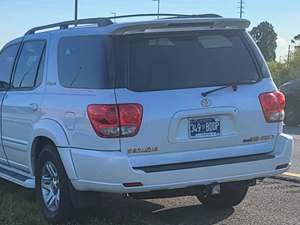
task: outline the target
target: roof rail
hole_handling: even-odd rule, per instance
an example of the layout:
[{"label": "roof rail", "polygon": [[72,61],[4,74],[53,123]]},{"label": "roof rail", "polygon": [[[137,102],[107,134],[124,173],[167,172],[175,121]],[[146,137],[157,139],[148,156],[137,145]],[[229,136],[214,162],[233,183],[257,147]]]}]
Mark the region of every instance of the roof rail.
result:
[{"label": "roof rail", "polygon": [[166,19],[185,18],[213,18],[218,17],[216,18],[221,18],[221,16],[216,14],[197,14],[193,15],[181,14],[170,14],[167,13],[163,14],[135,14],[125,15],[109,17],[106,18],[111,20],[114,19],[130,18],[137,17],[144,17],[161,16],[166,16],[170,18],[163,18]]},{"label": "roof rail", "polygon": [[[27,31],[25,35],[35,34],[38,30],[39,31],[55,28],[64,29],[68,29],[71,25],[75,26],[80,25],[96,24],[97,26],[102,27],[107,26],[113,24],[112,20],[115,19],[129,18],[140,17],[145,17],[158,16],[158,14],[133,14],[129,15],[124,15],[112,17],[106,17],[94,18],[84,19],[74,20],[57,23],[41,26],[33,28],[28,31]],[[168,18],[162,18],[165,19],[188,18],[219,18],[222,16],[215,14],[201,14],[197,15],[175,14],[159,14],[159,16],[163,16]]]},{"label": "roof rail", "polygon": [[108,18],[90,18],[88,19],[84,19],[74,20],[57,23],[47,25],[33,28],[28,31],[25,35],[28,35],[36,33],[38,31],[45,30],[58,27],[60,29],[67,29],[70,27],[68,26],[74,25],[74,26],[86,24],[86,25],[91,24],[95,24],[100,27],[110,25],[114,23]]}]

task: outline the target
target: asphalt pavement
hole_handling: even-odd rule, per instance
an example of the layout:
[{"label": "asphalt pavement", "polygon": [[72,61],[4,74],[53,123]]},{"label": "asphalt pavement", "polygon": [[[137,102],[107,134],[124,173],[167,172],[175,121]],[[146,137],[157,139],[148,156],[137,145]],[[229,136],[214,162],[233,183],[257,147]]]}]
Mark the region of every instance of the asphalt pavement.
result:
[{"label": "asphalt pavement", "polygon": [[300,126],[298,127],[286,127],[284,128],[284,132],[293,136],[294,137],[295,147],[293,155],[292,166],[290,169],[291,174],[292,173],[296,173],[300,175]]}]

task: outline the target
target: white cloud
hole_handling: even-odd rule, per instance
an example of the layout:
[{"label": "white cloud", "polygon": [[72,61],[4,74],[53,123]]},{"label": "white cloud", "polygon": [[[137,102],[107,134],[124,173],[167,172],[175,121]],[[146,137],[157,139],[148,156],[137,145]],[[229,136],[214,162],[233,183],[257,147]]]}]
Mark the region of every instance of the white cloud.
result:
[{"label": "white cloud", "polygon": [[278,36],[277,42],[277,46],[278,45],[276,50],[277,60],[281,61],[287,58],[288,54],[289,44],[290,44],[288,40],[285,38],[281,36]]}]

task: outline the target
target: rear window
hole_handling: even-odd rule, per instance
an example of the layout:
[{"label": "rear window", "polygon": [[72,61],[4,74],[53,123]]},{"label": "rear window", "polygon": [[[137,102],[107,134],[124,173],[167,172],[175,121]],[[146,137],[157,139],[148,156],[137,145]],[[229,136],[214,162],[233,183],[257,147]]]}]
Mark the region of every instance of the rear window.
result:
[{"label": "rear window", "polygon": [[249,50],[244,43],[239,31],[226,32],[222,31],[210,31],[208,32],[187,33],[179,35],[173,34],[157,35],[149,37],[138,35],[129,39],[128,52],[128,85],[129,89],[137,91],[148,91],[178,89],[212,86],[226,85],[235,82],[251,82],[259,80],[259,76],[256,64],[253,59]]},{"label": "rear window", "polygon": [[61,39],[59,44],[58,57],[59,76],[60,84],[65,87],[71,88],[90,89],[102,89],[111,88],[111,84],[107,70],[105,52],[105,40],[103,36],[76,36],[74,37],[66,37]]}]

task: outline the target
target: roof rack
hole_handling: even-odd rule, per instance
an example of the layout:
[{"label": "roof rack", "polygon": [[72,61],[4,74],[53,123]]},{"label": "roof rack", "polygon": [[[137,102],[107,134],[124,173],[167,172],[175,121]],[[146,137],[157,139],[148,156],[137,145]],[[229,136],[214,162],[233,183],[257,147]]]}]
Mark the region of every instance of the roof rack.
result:
[{"label": "roof rack", "polygon": [[[112,20],[115,19],[131,18],[136,17],[145,17],[158,16],[158,14],[132,14],[130,15],[124,15],[112,17],[108,17],[94,18],[84,19],[74,20],[57,23],[36,27],[29,30],[25,35],[28,35],[36,33],[38,31],[46,30],[54,28],[64,29],[68,29],[70,27],[68,26],[87,25],[96,24],[98,27],[102,27],[107,26],[113,24]],[[221,16],[216,14],[201,14],[197,15],[175,14],[159,14],[159,16],[168,17],[166,18],[161,18],[163,19],[167,19],[186,18],[221,18]]]},{"label": "roof rack", "polygon": [[170,14],[167,13],[163,14],[137,14],[123,15],[119,16],[107,17],[107,19],[111,19],[109,20],[116,19],[130,18],[137,17],[144,17],[161,16],[166,16],[170,18],[161,18],[163,19],[167,19],[184,18],[216,18],[221,18],[221,16],[216,14],[197,14],[193,15],[181,14]]},{"label": "roof rack", "polygon": [[100,27],[110,25],[114,23],[108,18],[90,18],[88,19],[83,19],[67,21],[59,23],[56,23],[38,27],[33,28],[28,31],[25,35],[28,35],[36,33],[38,31],[50,29],[58,27],[58,28],[63,29],[68,29],[71,25],[75,26],[80,25],[88,25],[95,24]]}]

